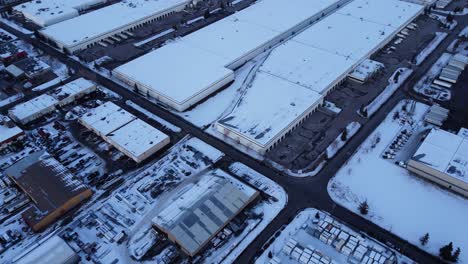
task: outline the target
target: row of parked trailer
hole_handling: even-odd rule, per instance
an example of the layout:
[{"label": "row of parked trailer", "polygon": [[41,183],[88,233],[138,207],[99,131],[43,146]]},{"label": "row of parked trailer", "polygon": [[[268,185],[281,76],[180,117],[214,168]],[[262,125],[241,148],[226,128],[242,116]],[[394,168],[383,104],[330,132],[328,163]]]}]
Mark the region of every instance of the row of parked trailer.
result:
[{"label": "row of parked trailer", "polygon": [[409,24],[396,35],[397,37],[397,39],[392,43],[395,44],[387,48],[386,52],[389,53],[390,53],[396,50],[396,47],[394,46],[401,44],[405,38],[409,36],[410,34],[410,30],[415,31],[413,30],[417,30],[418,26],[416,23],[413,22]]},{"label": "row of parked trailer", "polygon": [[457,83],[460,76],[462,72],[465,68],[468,63],[468,57],[461,54],[454,54],[448,63],[442,70],[438,78],[434,80],[431,86],[432,88],[441,90],[446,89],[451,89],[453,85]]}]

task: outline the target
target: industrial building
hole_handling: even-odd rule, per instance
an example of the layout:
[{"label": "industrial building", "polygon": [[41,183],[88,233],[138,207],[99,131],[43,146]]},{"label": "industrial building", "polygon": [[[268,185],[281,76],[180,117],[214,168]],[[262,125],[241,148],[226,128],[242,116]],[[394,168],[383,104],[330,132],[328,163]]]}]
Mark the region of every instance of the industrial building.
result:
[{"label": "industrial building", "polygon": [[170,240],[179,245],[186,254],[190,256],[194,256],[200,252],[218,232],[220,232],[228,223],[248,206],[259,195],[258,191],[231,178],[224,172],[220,170],[216,170],[203,175],[197,182],[180,190],[167,204],[152,221],[155,227],[166,234]]},{"label": "industrial building", "polygon": [[192,1],[190,0],[128,0],[122,2],[116,3],[47,27],[38,33],[42,36],[54,46],[66,53],[73,53],[97,44],[101,41],[112,37],[120,39],[119,34],[132,30],[144,24],[153,22],[185,9]]},{"label": "industrial building", "polygon": [[[219,132],[245,147],[253,150],[261,154],[274,147],[278,140],[295,128],[317,108],[323,101],[323,96],[316,92],[274,76],[261,72],[256,77],[252,84],[252,90],[247,93],[240,104],[234,111],[224,118],[217,122],[216,127]],[[270,95],[267,102],[263,99],[265,94]]]},{"label": "industrial building", "polygon": [[32,22],[41,27],[45,27],[79,16],[80,12],[81,12],[94,6],[108,2],[108,0],[69,0],[65,1],[61,0],[43,0],[39,1],[31,1],[15,6],[12,10],[19,13]]},{"label": "industrial building", "polygon": [[52,68],[47,64],[41,60],[34,57],[29,57],[24,59],[23,59],[12,64],[5,68],[6,72],[15,79],[19,79],[23,78],[32,79],[40,76],[52,71]]},{"label": "industrial building", "polygon": [[33,121],[55,110],[57,106],[63,106],[72,103],[77,99],[93,92],[96,90],[96,85],[88,80],[83,78],[79,78],[55,89],[48,93],[39,96],[26,102],[17,105],[9,110],[9,116],[14,120],[24,125]]},{"label": "industrial building", "polygon": [[25,250],[26,253],[21,254],[13,260],[14,264],[56,264],[74,264],[79,262],[80,258],[76,252],[60,237],[55,235],[42,242],[38,244],[34,244],[29,248]]},{"label": "industrial building", "polygon": [[111,102],[107,102],[83,115],[79,120],[81,124],[101,137],[107,142],[133,160],[138,163],[143,161],[170,143],[170,139],[167,135],[134,116],[128,112]]},{"label": "industrial building", "polygon": [[0,45],[0,62],[4,64],[4,65],[8,65],[14,62],[22,59],[26,57],[27,57],[27,53],[23,50],[19,48],[14,44],[10,42],[6,42],[1,44]]},{"label": "industrial building", "polygon": [[[275,48],[261,66],[251,86],[247,91],[241,103],[231,112],[216,123],[216,129],[226,137],[258,153],[263,154],[274,147],[293,129],[312,113],[322,102],[326,95],[345,80],[348,74],[389,42],[403,28],[423,12],[422,6],[396,0],[354,0],[338,9],[333,13],[314,24],[281,45]],[[302,100],[306,91],[315,93],[314,99]],[[342,38],[353,31],[353,37],[344,42]],[[268,100],[264,99],[268,94]],[[288,85],[282,83],[287,81]]]},{"label": "industrial building", "polygon": [[33,230],[37,232],[43,230],[52,224],[67,212],[77,206],[92,195],[91,189],[79,181],[69,172],[67,168],[51,157],[44,151],[40,151],[30,154],[5,170],[5,174],[31,199],[32,205],[23,212],[22,216],[28,226]]},{"label": "industrial building", "polygon": [[468,198],[468,138],[439,129],[432,129],[409,161],[407,166],[408,170],[424,178],[434,182],[440,185],[464,196]]},{"label": "industrial building", "polygon": [[113,71],[115,77],[128,85],[133,89],[137,89],[142,95],[156,99],[178,111],[184,111],[234,80],[234,70],[256,56],[298,33],[311,24],[331,13],[350,0],[320,0],[316,1],[302,0],[291,2],[279,0],[260,1],[249,7],[149,53],[140,57],[117,68]]},{"label": "industrial building", "polygon": [[14,120],[24,125],[33,121],[47,114],[52,112],[56,109],[55,107],[59,102],[53,97],[47,94],[43,94],[26,102],[19,104],[12,108],[8,112],[10,117]]},{"label": "industrial building", "polygon": [[23,130],[16,126],[12,120],[6,116],[2,115],[0,115],[0,150],[4,149],[6,147],[12,143],[22,138],[25,134]]}]

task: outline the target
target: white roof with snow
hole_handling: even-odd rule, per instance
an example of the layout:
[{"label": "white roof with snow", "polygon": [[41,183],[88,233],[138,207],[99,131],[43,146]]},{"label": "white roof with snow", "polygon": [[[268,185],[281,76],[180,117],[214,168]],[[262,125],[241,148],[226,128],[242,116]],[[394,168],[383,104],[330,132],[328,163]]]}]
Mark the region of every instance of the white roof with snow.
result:
[{"label": "white roof with snow", "polygon": [[41,31],[46,35],[61,43],[66,46],[74,46],[82,42],[93,39],[107,33],[112,32],[124,26],[133,24],[147,17],[172,9],[181,5],[187,4],[190,0],[126,0],[88,13],[51,26]]},{"label": "white roof with snow", "polygon": [[42,0],[38,1],[34,0],[15,6],[13,9],[18,12],[22,13],[25,17],[31,20],[35,23],[41,26],[48,26],[62,21],[68,19],[75,17],[79,15],[79,11],[96,4],[107,2],[109,0]]},{"label": "white roof with snow", "polygon": [[299,85],[306,87],[318,93],[326,93],[331,85],[355,65],[356,60],[346,57],[334,54],[299,43],[295,41],[289,41],[273,50],[260,69],[262,71]]},{"label": "white roof with snow", "polygon": [[260,145],[265,146],[279,134],[282,130],[286,128],[309,109],[313,108],[322,101],[322,95],[312,90],[263,72],[258,72],[251,87],[236,107],[234,111],[219,121],[220,124],[229,129],[236,131],[253,142]]},{"label": "white roof with snow", "polygon": [[38,246],[14,263],[17,264],[32,264],[30,263],[39,264],[49,264],[53,263],[60,264],[71,263],[78,260],[78,258],[76,254],[70,246],[61,238],[57,234],[47,240],[43,243]]},{"label": "white roof with snow", "polygon": [[[315,107],[332,87],[384,43],[392,35],[396,33],[397,29],[407,23],[422,10],[422,6],[401,2],[397,0],[371,0],[372,4],[366,4],[367,0],[357,0],[351,2],[314,24],[272,51],[261,67],[257,76],[241,103],[235,108],[233,112],[219,121],[222,126],[258,144],[265,146],[283,132],[290,127],[294,120],[312,107]],[[377,17],[373,14],[367,13],[379,13]]]},{"label": "white roof with snow", "polygon": [[[380,24],[385,26],[389,26],[398,29],[403,24],[414,17],[414,16],[425,8],[421,5],[398,0],[354,0],[349,4],[342,7],[337,13],[353,17],[359,20],[363,20]],[[356,28],[348,33],[353,33],[360,28]],[[347,41],[349,38],[346,38]]]},{"label": "white roof with snow", "polygon": [[107,102],[93,109],[92,109],[82,116],[80,120],[83,124],[101,135],[106,135],[127,124],[131,121],[135,119],[136,117],[118,106],[111,102]]},{"label": "white roof with snow", "polygon": [[285,1],[281,0],[265,0],[260,1],[249,7],[223,19],[196,31],[182,38],[119,67],[114,70],[119,75],[145,86],[152,91],[180,104],[187,101],[206,90],[210,86],[233,74],[231,70],[224,68],[247,56],[294,27],[334,4],[338,0],[318,0],[314,1],[306,0]]},{"label": "white roof with snow", "polygon": [[157,146],[162,142],[168,140],[169,137],[165,134],[141,120],[140,119],[136,119],[127,124],[113,132],[107,136],[115,145],[117,145],[131,153],[135,157],[139,157],[149,150]]},{"label": "white roof with snow", "polygon": [[[24,132],[23,131],[23,130],[15,125],[14,126],[14,123],[12,127],[9,127],[0,123],[0,143],[5,142],[12,138],[16,137]],[[6,116],[0,115],[0,121],[1,123],[3,119],[3,122],[13,122]]]},{"label": "white roof with snow", "polygon": [[9,110],[10,115],[13,115],[16,119],[21,120],[25,120],[32,116],[47,110],[54,106],[59,102],[50,95],[44,94],[21,104],[16,105],[15,107]]},{"label": "white roof with snow", "polygon": [[433,129],[429,134],[413,156],[412,159],[427,166],[468,183],[468,139],[458,135],[439,129]]},{"label": "white roof with snow", "polygon": [[178,104],[182,104],[202,91],[229,76],[235,73],[223,66],[224,61],[219,57],[209,52],[191,47],[179,41],[173,43],[162,48],[149,53],[117,68],[116,71],[124,75],[129,79],[134,80],[143,85],[151,92],[155,92],[173,101]]}]

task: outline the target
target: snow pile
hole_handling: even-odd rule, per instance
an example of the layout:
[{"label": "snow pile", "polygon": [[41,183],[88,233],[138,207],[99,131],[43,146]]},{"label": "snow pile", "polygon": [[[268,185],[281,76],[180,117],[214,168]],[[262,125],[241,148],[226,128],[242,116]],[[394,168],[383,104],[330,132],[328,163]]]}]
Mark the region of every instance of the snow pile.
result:
[{"label": "snow pile", "polygon": [[[326,150],[326,155],[328,159],[330,159],[335,156],[338,151],[343,147],[345,146],[346,142],[348,142],[350,138],[351,138],[358,132],[361,127],[361,124],[357,122],[350,122],[345,129],[346,132],[341,132],[338,136],[330,145]],[[346,133],[344,137],[343,134]]]},{"label": "snow pile", "polygon": [[418,66],[433,52],[448,35],[448,33],[444,32],[436,32],[435,35],[434,39],[416,56],[415,60],[415,64]]},{"label": "snow pile", "polygon": [[408,78],[413,72],[413,70],[406,68],[398,68],[388,81],[388,86],[369,104],[364,108],[365,112],[363,113],[362,108],[358,113],[368,118],[374,114],[396,91]]}]

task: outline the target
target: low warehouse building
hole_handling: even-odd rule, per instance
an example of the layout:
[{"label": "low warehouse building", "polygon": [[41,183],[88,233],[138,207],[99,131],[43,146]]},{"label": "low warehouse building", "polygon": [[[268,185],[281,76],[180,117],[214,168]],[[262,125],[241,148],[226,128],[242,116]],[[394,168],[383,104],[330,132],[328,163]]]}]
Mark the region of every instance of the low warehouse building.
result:
[{"label": "low warehouse building", "polygon": [[409,160],[407,168],[412,172],[464,196],[468,198],[468,139],[459,135],[454,134],[438,129],[432,129],[411,159]]},{"label": "low warehouse building", "polygon": [[114,69],[114,76],[134,89],[136,88],[143,95],[156,99],[178,111],[184,111],[194,105],[232,81],[234,77],[234,70],[261,53],[271,48],[294,35],[313,23],[331,13],[350,0],[321,0],[317,1],[299,0],[291,2],[279,0],[260,1],[245,9],[196,31],[180,39]]},{"label": "low warehouse building", "polygon": [[55,107],[58,103],[58,100],[51,96],[47,94],[43,94],[31,100],[17,105],[9,110],[9,116],[14,120],[24,125],[33,121],[45,115],[54,111]]},{"label": "low warehouse building", "polygon": [[260,194],[256,190],[233,179],[228,179],[226,173],[220,170],[217,170],[204,175],[194,184],[180,191],[174,199],[170,201],[152,221],[154,226],[166,234],[170,240],[179,245],[186,254],[190,256],[194,256],[200,252],[218,232],[219,232],[235,217],[247,207]]},{"label": "low warehouse building", "polygon": [[[275,48],[263,63],[250,87],[236,108],[216,123],[216,129],[226,137],[262,155],[275,146],[293,129],[312,113],[322,102],[323,98],[333,89],[341,84],[352,70],[389,42],[392,38],[423,11],[422,6],[395,0],[354,0],[311,26],[283,44]],[[353,36],[345,41],[341,39],[353,31]],[[307,93],[315,99],[308,98]],[[268,100],[264,99],[268,94]]]},{"label": "low warehouse building", "polygon": [[6,147],[10,144],[22,138],[25,134],[23,130],[17,127],[11,119],[6,116],[0,115],[0,150],[4,149]]},{"label": "low warehouse building", "polygon": [[39,1],[31,1],[15,6],[13,10],[23,15],[27,19],[39,26],[44,27],[49,26],[74,17],[78,16],[80,12],[102,3],[108,2],[108,0],[65,0],[67,1],[59,0],[43,0]]},{"label": "low warehouse building", "polygon": [[13,77],[17,79],[26,77],[28,79],[32,79],[40,76],[52,71],[52,68],[47,64],[41,60],[34,57],[30,57],[16,62],[6,67],[6,72]]},{"label": "low warehouse building", "polygon": [[165,134],[153,127],[111,102],[108,102],[90,110],[78,120],[81,124],[101,137],[107,142],[133,160],[138,163],[143,161],[170,143],[170,138]]},{"label": "low warehouse building", "polygon": [[79,181],[71,174],[67,168],[43,151],[34,153],[30,154],[5,170],[5,174],[29,197],[33,203],[30,207],[23,212],[22,216],[28,226],[33,230],[37,232],[45,229],[56,221],[67,212],[77,206],[92,195],[91,189]]},{"label": "low warehouse building", "polygon": [[109,142],[115,147],[126,155],[130,157],[137,162],[141,162],[171,142],[170,141],[169,137],[160,131],[139,119],[135,119],[107,136]]},{"label": "low warehouse building", "polygon": [[27,254],[22,254],[16,258],[13,262],[15,264],[57,264],[74,264],[79,262],[80,258],[76,252],[61,238],[56,235],[37,245],[33,245],[34,249],[26,249]]},{"label": "low warehouse building", "polygon": [[122,2],[116,3],[68,20],[50,26],[40,31],[41,35],[59,49],[67,53],[72,53],[89,47],[96,44],[101,41],[117,35],[126,31],[132,30],[146,23],[152,22],[180,11],[184,10],[191,2],[191,0],[128,0]]},{"label": "low warehouse building", "polygon": [[93,92],[97,89],[95,84],[92,82],[83,78],[79,78],[55,89],[48,93],[37,97],[21,104],[20,104],[9,110],[9,116],[14,120],[24,125],[33,121],[55,110],[57,106],[63,106],[74,102],[75,100]]}]

